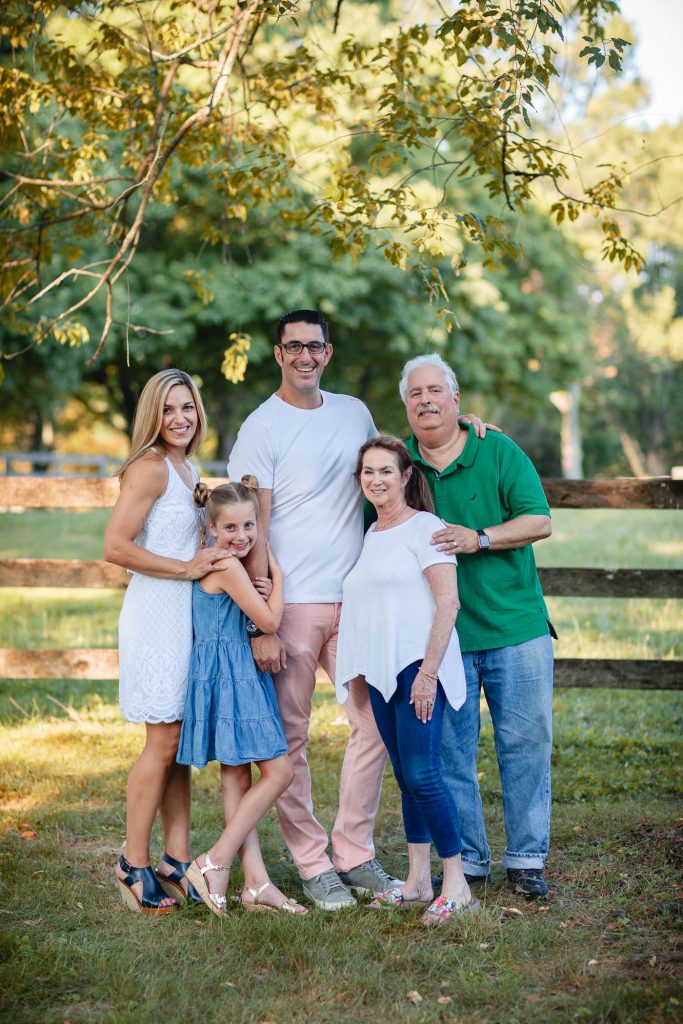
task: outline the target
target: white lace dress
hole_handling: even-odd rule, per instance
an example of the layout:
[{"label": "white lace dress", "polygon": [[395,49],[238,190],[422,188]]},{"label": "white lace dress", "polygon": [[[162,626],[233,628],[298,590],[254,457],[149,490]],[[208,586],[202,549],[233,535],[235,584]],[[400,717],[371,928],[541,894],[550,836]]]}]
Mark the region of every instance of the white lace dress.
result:
[{"label": "white lace dress", "polygon": [[[121,714],[129,721],[155,723],[176,721],[183,718],[192,643],[192,581],[157,579],[133,571],[124,599],[119,621],[119,702]],[[200,518],[191,491],[182,480],[167,457],[168,481],[166,489],[154,504],[135,542],[156,554],[188,561],[195,555],[200,545]],[[192,475],[197,479],[196,470],[191,466]]]}]

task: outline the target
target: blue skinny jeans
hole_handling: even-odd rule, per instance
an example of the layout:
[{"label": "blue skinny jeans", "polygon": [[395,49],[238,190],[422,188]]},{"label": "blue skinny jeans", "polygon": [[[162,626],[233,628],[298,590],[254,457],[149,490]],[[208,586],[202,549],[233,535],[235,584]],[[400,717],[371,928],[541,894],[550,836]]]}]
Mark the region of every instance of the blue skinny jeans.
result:
[{"label": "blue skinny jeans", "polygon": [[424,724],[417,717],[414,706],[409,703],[411,689],[421,663],[415,661],[397,676],[397,689],[388,702],[372,685],[368,687],[371,704],[378,730],[387,749],[401,794],[404,825],[407,843],[422,844],[433,842],[440,857],[445,859],[461,853],[460,824],[456,804],[443,778],[440,758],[442,726],[446,700],[442,687],[438,684],[432,718]]}]

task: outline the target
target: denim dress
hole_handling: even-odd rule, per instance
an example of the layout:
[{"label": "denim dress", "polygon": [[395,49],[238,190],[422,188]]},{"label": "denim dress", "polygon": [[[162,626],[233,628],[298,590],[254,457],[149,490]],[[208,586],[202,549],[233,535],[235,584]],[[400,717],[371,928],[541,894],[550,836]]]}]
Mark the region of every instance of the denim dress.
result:
[{"label": "denim dress", "polygon": [[211,761],[234,765],[276,758],[288,751],[272,678],[256,668],[246,630],[246,616],[227,594],[209,594],[195,580],[192,591],[193,644],[183,722],[177,759],[178,763],[204,767]]}]

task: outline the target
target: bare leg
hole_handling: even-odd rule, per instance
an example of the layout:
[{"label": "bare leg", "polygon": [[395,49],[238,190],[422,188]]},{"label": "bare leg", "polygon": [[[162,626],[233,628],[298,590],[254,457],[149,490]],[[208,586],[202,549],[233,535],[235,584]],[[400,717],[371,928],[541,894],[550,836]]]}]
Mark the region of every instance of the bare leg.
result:
[{"label": "bare leg", "polygon": [[177,860],[184,861],[190,860],[190,813],[191,791],[191,766],[174,763],[170,770],[160,806],[160,814],[162,819],[166,851]]},{"label": "bare leg", "polygon": [[442,895],[455,901],[458,906],[466,906],[472,898],[471,893],[463,872],[461,854],[442,859],[443,871],[443,878]]},{"label": "bare leg", "polygon": [[[246,904],[254,903],[254,898],[248,890],[259,890],[270,881],[270,884],[259,897],[259,904],[267,906],[280,907],[287,897],[271,882],[263,858],[257,831],[254,827],[237,852],[243,869],[245,887],[241,896],[242,902]],[[242,765],[223,772],[221,776],[225,819],[226,825],[230,823],[242,798],[252,786],[251,765]],[[245,770],[240,773],[239,768]]]},{"label": "bare leg", "polygon": [[[226,827],[230,824],[242,799],[252,786],[251,764],[247,764],[230,768],[221,772],[221,778],[224,812]],[[246,885],[255,889],[269,879],[263,858],[256,829],[252,829],[237,852],[242,865]]]},{"label": "bare leg", "polygon": [[[164,796],[169,775],[175,763],[180,733],[181,722],[169,723],[146,724],[146,744],[128,777],[127,790],[127,824],[125,856],[133,867],[144,867],[150,864],[149,842],[154,821]],[[139,882],[133,888],[140,897],[142,887]],[[177,901],[166,897],[161,905],[171,904]],[[116,872],[122,879],[125,875],[117,863]]]},{"label": "bare leg", "polygon": [[431,843],[408,843],[409,872],[401,891],[407,900],[418,900],[428,902],[433,898],[433,892],[431,878],[430,851]]},{"label": "bare leg", "polygon": [[[220,838],[208,852],[211,861],[217,865],[230,866],[235,855],[245,844],[250,834],[266,812],[291,782],[293,773],[288,755],[282,755],[274,759],[257,763],[261,775],[257,782],[246,789],[239,800]],[[210,893],[225,894],[228,882],[228,872],[209,871],[205,877]],[[243,766],[229,766],[221,765],[222,779],[234,773],[239,780],[244,778]],[[198,864],[204,867],[206,855],[198,857]],[[232,788],[229,780],[226,787]],[[232,796],[229,803],[232,808]]]},{"label": "bare leg", "polygon": [[[178,861],[187,863],[191,860],[190,845],[191,766],[174,763],[170,770],[159,810],[163,825],[164,835],[164,853]],[[174,866],[161,857],[157,866],[157,873],[167,877],[174,873]],[[188,890],[188,881],[184,876],[179,883],[187,896]]]}]

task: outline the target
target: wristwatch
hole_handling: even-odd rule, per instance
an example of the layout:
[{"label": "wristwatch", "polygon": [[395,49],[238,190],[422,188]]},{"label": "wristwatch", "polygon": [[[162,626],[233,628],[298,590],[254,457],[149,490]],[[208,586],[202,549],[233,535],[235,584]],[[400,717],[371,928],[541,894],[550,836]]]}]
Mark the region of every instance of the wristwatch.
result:
[{"label": "wristwatch", "polygon": [[257,638],[265,635],[263,631],[250,619],[247,619],[246,624],[246,630],[250,638]]},{"label": "wristwatch", "polygon": [[481,529],[476,531],[478,536],[479,549],[483,551],[490,549],[491,545],[491,541],[488,535],[485,530]]}]

